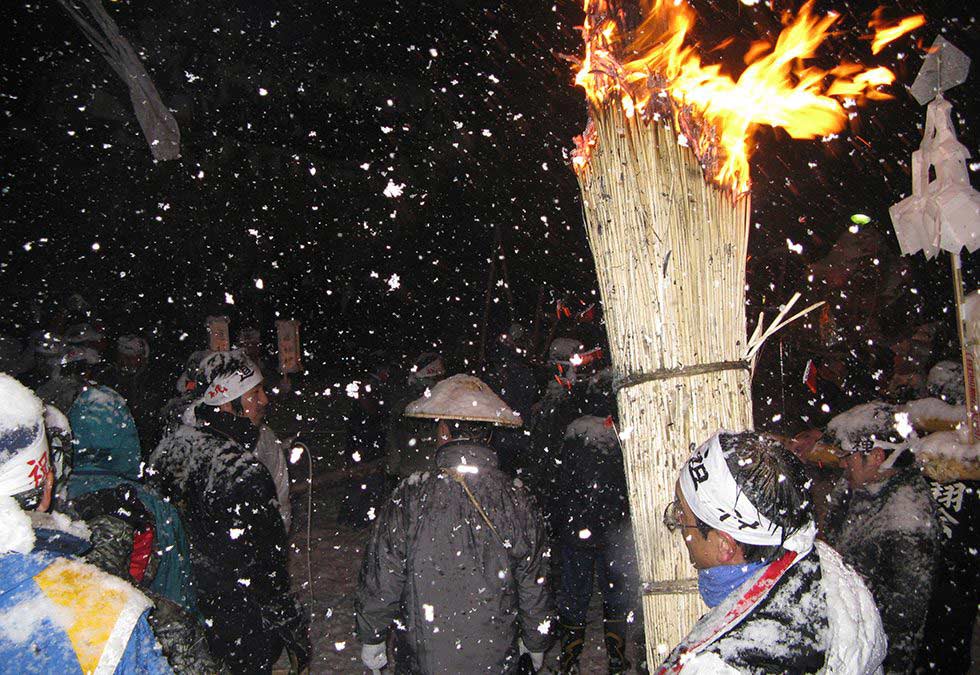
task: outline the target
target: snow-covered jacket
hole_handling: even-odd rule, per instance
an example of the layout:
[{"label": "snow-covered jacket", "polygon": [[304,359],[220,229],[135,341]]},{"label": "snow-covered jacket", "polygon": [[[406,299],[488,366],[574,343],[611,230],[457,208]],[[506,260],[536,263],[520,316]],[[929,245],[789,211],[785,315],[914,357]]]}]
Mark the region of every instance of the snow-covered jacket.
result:
[{"label": "snow-covered jacket", "polygon": [[154,484],[180,506],[190,543],[193,572],[197,583],[199,608],[208,621],[221,623],[210,632],[212,652],[234,671],[255,671],[270,667],[284,645],[302,653],[306,648],[305,625],[298,607],[289,594],[286,535],[269,472],[253,454],[258,432],[248,420],[198,407],[186,412],[183,424],[163,439],[150,456],[148,472]]},{"label": "snow-covered jacket", "polygon": [[551,597],[545,581],[548,563],[544,524],[525,490],[497,469],[497,457],[490,448],[458,440],[440,447],[436,457],[437,470],[411,476],[399,485],[377,519],[365,553],[355,602],[358,639],[364,644],[383,643],[390,628],[395,627],[396,671],[409,673],[512,673],[519,658],[518,638],[533,652],[544,652],[550,644]]},{"label": "snow-covered jacket", "polygon": [[74,551],[84,550],[87,544],[69,531],[34,528],[28,516],[10,498],[3,498],[0,508],[0,621],[0,668],[11,673],[55,673],[69,675],[94,672],[105,673],[141,673],[147,675],[168,674],[172,672],[157,643],[146,618],[152,602],[127,583],[72,557]]},{"label": "snow-covered jacket", "polygon": [[814,549],[801,558],[790,552],[762,568],[716,607],[703,616],[659,668],[658,674],[679,673],[686,675],[723,675],[733,673],[832,673],[842,675],[860,675],[880,672],[886,649],[886,640],[872,597],[857,574],[845,565],[838,554],[822,542],[817,542]]},{"label": "snow-covered jacket", "polygon": [[939,547],[939,526],[928,485],[917,468],[911,465],[883,481],[849,491],[843,478],[833,492],[827,518],[826,538],[841,554],[846,562],[863,576],[877,604],[889,642],[889,652],[885,667],[888,672],[910,672],[914,669],[932,589]]},{"label": "snow-covered jacket", "polygon": [[556,536],[566,543],[575,545],[602,546],[606,532],[616,528],[630,516],[623,458],[615,428],[602,417],[587,415],[577,419],[567,427],[561,457],[558,496],[557,529]]}]

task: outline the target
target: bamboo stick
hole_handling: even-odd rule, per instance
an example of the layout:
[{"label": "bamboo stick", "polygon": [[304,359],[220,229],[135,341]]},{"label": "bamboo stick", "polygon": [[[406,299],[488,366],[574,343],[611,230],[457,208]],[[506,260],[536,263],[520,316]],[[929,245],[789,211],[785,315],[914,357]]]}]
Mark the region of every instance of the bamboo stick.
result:
[{"label": "bamboo stick", "polygon": [[[691,149],[681,146],[671,126],[662,122],[645,122],[627,118],[617,107],[592,111],[597,141],[587,165],[579,176],[589,240],[599,279],[613,365],[621,376],[745,359],[747,350],[745,311],[745,267],[750,209],[748,194],[735,199],[732,194],[709,183]],[[649,664],[656,665],[690,628],[703,611],[683,542],[669,534],[661,521],[665,505],[672,501],[678,470],[689,455],[691,443],[699,443],[719,427],[740,431],[753,426],[749,370],[731,369],[641,382],[618,392],[627,480],[641,576]]]}]

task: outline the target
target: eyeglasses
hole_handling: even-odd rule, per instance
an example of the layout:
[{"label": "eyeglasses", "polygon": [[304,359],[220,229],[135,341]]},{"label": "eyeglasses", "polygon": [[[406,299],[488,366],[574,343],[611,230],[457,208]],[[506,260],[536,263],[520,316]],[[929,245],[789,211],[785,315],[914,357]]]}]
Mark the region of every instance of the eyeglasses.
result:
[{"label": "eyeglasses", "polygon": [[663,516],[663,523],[671,533],[686,529],[698,529],[696,525],[687,525],[683,523],[683,512],[677,499],[669,503],[665,509]]}]

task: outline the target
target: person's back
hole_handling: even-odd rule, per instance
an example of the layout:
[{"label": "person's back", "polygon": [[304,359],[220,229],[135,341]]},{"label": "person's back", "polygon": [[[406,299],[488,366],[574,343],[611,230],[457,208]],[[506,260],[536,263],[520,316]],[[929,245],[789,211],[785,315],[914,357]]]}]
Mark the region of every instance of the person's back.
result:
[{"label": "person's back", "polygon": [[369,668],[381,669],[387,661],[385,641],[394,627],[396,671],[422,673],[513,673],[518,665],[521,641],[538,667],[550,640],[551,602],[546,582],[547,558],[544,523],[525,490],[497,468],[497,456],[488,444],[492,424],[520,426],[520,418],[482,382],[472,376],[458,375],[438,383],[429,396],[423,396],[406,407],[406,415],[439,420],[435,431],[440,443],[433,470],[404,479],[380,513],[365,552],[356,599],[357,634],[363,646],[362,659]]},{"label": "person's back", "polygon": [[[358,631],[367,640],[387,624],[386,608],[377,604],[379,598],[401,603],[404,629],[396,632],[397,665],[408,672],[439,673],[509,672],[519,657],[515,637],[518,622],[535,624],[522,626],[523,634],[548,631],[549,625],[539,625],[548,612],[545,590],[540,586],[546,573],[545,530],[527,493],[496,468],[496,457],[488,448],[463,442],[445,444],[437,454],[437,470],[407,478],[393,494],[372,537],[360,581],[367,591],[358,593]],[[540,601],[519,609],[519,594],[531,591]],[[407,560],[403,580],[389,576],[390,568]],[[400,589],[394,597],[386,591],[393,580]],[[487,521],[470,500],[467,489],[483,510]],[[463,475],[456,471],[461,465],[469,470]],[[466,488],[455,479],[462,475]]]},{"label": "person's back", "polygon": [[[275,491],[268,471],[255,456],[228,439],[189,425],[185,425],[163,439],[150,458],[154,479],[181,507],[190,543],[192,564],[197,586],[199,609],[212,624],[212,651],[228,663],[253,664],[274,660],[283,646],[282,640],[264,629],[262,616],[276,616],[276,604],[282,604],[288,592],[285,531],[276,503]],[[233,645],[241,634],[249,637],[240,645]]]},{"label": "person's back", "polygon": [[150,456],[148,472],[153,482],[181,508],[190,543],[192,563],[198,594],[198,606],[209,625],[210,650],[233,672],[256,672],[270,667],[285,646],[302,664],[308,656],[305,620],[289,593],[286,534],[270,473],[253,454],[259,435],[259,421],[264,393],[256,367],[236,353],[216,352],[206,363],[208,387],[186,412],[183,424],[166,436]]},{"label": "person's back", "polygon": [[[191,575],[188,547],[182,521],[177,509],[141,482],[142,455],[140,441],[134,421],[122,396],[111,388],[88,383],[77,398],[68,414],[75,438],[72,473],[67,483],[67,495],[74,502],[88,501],[89,505],[102,501],[112,507],[118,500],[110,498],[101,500],[97,497],[120,490],[139,502],[149,517],[148,528],[137,528],[142,536],[142,542],[130,541],[130,545],[143,545],[147,548],[135,580],[144,582],[144,570],[149,567],[153,571],[145,581],[147,588],[177,603],[192,613],[196,611]],[[123,509],[122,515],[133,513],[133,509]]]},{"label": "person's back", "polygon": [[827,533],[829,541],[841,554],[846,562],[862,574],[877,603],[889,642],[888,670],[899,672],[913,669],[921,640],[933,585],[938,549],[938,530],[927,484],[917,467],[910,466],[882,483],[853,491],[848,498],[833,502],[828,520],[835,529]]}]

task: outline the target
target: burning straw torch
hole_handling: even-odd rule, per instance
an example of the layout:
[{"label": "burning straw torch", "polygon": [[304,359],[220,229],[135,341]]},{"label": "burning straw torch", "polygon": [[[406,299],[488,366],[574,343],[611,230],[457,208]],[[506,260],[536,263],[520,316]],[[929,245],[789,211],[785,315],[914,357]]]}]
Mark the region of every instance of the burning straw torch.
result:
[{"label": "burning straw torch", "polygon": [[[745,269],[750,213],[749,143],[761,126],[781,127],[793,138],[813,139],[842,130],[849,116],[844,107],[889,96],[878,88],[895,80],[890,70],[843,63],[824,71],[812,61],[839,15],[816,16],[810,3],[783,18],[783,29],[774,42],[753,44],[745,53],[745,67],[738,76],[727,74],[719,64],[705,64],[689,35],[696,16],[684,1],[652,0],[642,3],[642,19],[630,29],[624,3],[613,0],[585,0],[584,56],[576,60],[576,84],[584,89],[590,106],[586,131],[576,139],[572,162],[580,185],[588,234],[603,300],[621,418],[624,454],[642,583],[648,661],[656,664],[698,618],[703,609],[684,549],[671,540],[659,516],[673,497],[675,475],[691,447],[719,428],[737,431],[752,428],[751,369],[762,340],[796,316],[783,320],[800,294],[787,303],[767,330],[760,317],[752,337],[746,338]],[[889,24],[890,35],[878,34],[878,42],[896,38],[908,29]]]}]

